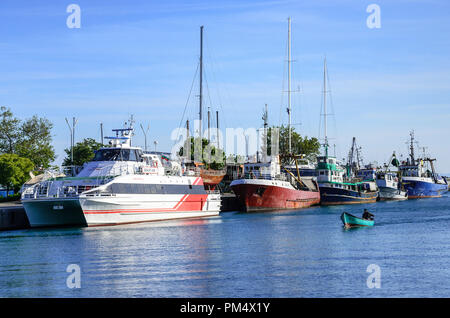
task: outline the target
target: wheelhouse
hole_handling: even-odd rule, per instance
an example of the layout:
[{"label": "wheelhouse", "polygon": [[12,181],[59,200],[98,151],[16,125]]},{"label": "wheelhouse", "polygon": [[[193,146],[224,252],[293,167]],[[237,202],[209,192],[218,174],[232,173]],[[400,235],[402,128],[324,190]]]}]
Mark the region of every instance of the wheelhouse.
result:
[{"label": "wheelhouse", "polygon": [[103,149],[97,150],[92,161],[124,161],[143,162],[143,153],[141,149],[135,148],[101,148]]},{"label": "wheelhouse", "polygon": [[317,170],[316,168],[317,178],[318,182],[343,182],[344,170],[339,167],[337,160],[335,157],[321,156],[317,158]]}]

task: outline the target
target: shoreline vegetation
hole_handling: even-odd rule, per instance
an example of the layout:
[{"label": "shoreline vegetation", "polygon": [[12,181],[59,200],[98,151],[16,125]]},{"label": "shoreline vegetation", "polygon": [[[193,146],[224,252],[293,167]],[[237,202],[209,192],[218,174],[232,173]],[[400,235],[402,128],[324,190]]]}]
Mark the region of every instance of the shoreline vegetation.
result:
[{"label": "shoreline vegetation", "polygon": [[[10,108],[1,105],[0,110],[0,184],[8,194],[10,190],[14,190],[13,198],[18,197],[17,193],[23,184],[30,179],[31,175],[30,173],[39,174],[49,167],[56,157],[53,145],[51,131],[54,125],[47,119],[34,115],[30,118],[26,119],[20,119],[14,116]],[[4,200],[10,200],[8,195]]]},{"label": "shoreline vegetation", "polygon": [[11,202],[20,202],[20,193],[16,193],[12,195],[8,195],[7,197],[0,197],[0,203]]},{"label": "shoreline vegetation", "polygon": [[[22,185],[33,177],[43,173],[47,169],[51,168],[60,169],[52,164],[56,158],[55,150],[52,144],[52,130],[54,126],[48,119],[35,115],[27,119],[20,119],[15,116],[9,107],[0,106],[0,187],[8,193],[13,190],[15,194],[0,198],[0,202],[11,201],[20,199],[19,191]],[[92,159],[95,151],[105,146],[91,138],[85,138],[84,140],[76,143],[72,148],[63,149],[67,156],[63,161],[63,166],[81,166]],[[316,137],[309,138],[296,133],[292,127],[292,141],[295,151],[301,151],[313,157],[318,156],[320,144]],[[214,154],[217,150],[219,160],[207,166],[213,169],[223,169],[226,157],[223,150],[214,148]],[[280,126],[280,153],[286,152],[288,134],[287,127]],[[202,141],[203,152],[209,143],[206,139]],[[192,137],[191,141],[192,153],[194,153],[194,141]],[[182,156],[184,147],[180,147],[178,154]],[[270,127],[266,137],[270,142]],[[220,162],[222,158],[224,162]]]}]

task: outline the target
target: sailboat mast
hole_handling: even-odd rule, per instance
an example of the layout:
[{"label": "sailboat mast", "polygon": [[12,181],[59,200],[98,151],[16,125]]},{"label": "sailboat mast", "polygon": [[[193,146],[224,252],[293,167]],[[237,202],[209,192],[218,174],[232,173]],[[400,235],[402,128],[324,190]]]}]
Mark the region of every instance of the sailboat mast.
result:
[{"label": "sailboat mast", "polygon": [[289,121],[288,125],[289,139],[289,153],[290,155],[292,151],[291,132],[291,19],[289,16],[288,21],[288,113]]},{"label": "sailboat mast", "polygon": [[327,67],[326,62],[326,58],[325,56],[324,63],[324,79],[323,77],[324,85],[324,92],[323,90],[324,96],[324,126],[325,144],[325,155],[328,156],[328,148],[327,129],[327,117],[326,98],[327,89],[326,86],[326,77]]},{"label": "sailboat mast", "polygon": [[208,144],[210,141],[210,131],[211,127],[210,126],[211,122],[210,117],[210,108],[208,105],[208,114],[207,112],[208,120]]},{"label": "sailboat mast", "polygon": [[267,130],[266,132],[268,125],[268,106],[269,105],[265,104],[265,107],[262,119],[263,119],[264,123],[264,132],[267,133]]},{"label": "sailboat mast", "polygon": [[200,54],[199,79],[199,127],[199,131],[200,141],[202,138],[202,101],[203,97],[202,92],[203,66],[203,26],[201,26],[200,29]]},{"label": "sailboat mast", "polygon": [[187,140],[189,140],[190,130],[189,124],[189,120],[186,120],[186,126]]},{"label": "sailboat mast", "polygon": [[216,131],[217,145],[217,149],[219,149],[219,122],[219,111],[216,111]]},{"label": "sailboat mast", "polygon": [[410,142],[410,151],[411,165],[414,165],[415,163],[414,146],[414,131],[411,131],[410,134],[411,141]]}]

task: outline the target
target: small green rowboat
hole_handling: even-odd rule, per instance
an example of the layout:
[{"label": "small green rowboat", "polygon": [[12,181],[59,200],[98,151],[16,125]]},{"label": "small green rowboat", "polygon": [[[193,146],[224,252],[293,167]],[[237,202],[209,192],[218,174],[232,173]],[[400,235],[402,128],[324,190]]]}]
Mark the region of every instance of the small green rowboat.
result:
[{"label": "small green rowboat", "polygon": [[344,224],[345,228],[361,227],[372,226],[374,225],[374,220],[363,219],[352,215],[346,212],[342,212],[341,219]]}]

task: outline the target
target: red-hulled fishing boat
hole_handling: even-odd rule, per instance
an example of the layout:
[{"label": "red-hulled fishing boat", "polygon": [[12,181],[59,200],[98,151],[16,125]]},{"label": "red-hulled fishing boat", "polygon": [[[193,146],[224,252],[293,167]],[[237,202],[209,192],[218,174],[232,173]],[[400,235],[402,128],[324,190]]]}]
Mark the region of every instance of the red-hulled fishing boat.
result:
[{"label": "red-hulled fishing boat", "polygon": [[257,211],[293,209],[299,209],[308,207],[320,203],[320,197],[319,188],[317,183],[315,177],[305,177],[301,178],[286,170],[286,173],[281,173],[281,168],[278,156],[272,158],[271,162],[261,163],[248,163],[244,165],[244,178],[233,181],[230,186],[246,212]]}]

